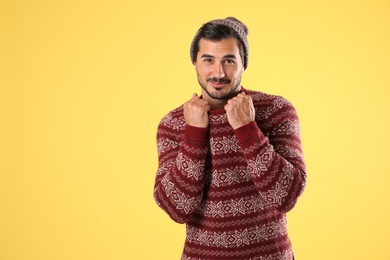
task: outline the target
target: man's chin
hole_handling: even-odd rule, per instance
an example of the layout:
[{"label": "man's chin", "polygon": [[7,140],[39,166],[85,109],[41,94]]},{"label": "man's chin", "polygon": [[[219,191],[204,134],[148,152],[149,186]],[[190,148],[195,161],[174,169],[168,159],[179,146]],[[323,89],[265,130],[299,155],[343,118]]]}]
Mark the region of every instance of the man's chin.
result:
[{"label": "man's chin", "polygon": [[238,87],[233,87],[229,85],[224,86],[226,87],[220,88],[216,88],[210,85],[207,85],[206,87],[201,84],[200,84],[203,89],[207,94],[210,98],[217,100],[226,100],[230,99],[232,92]]},{"label": "man's chin", "polygon": [[221,100],[227,99],[229,96],[229,94],[222,90],[215,90],[213,91],[207,91],[207,93],[212,99]]}]

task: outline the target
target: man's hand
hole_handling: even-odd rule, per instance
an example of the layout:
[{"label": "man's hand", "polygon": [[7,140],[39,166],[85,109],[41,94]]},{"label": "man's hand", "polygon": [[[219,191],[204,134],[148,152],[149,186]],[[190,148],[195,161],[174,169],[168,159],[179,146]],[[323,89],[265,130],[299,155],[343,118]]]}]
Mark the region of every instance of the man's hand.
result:
[{"label": "man's hand", "polygon": [[203,99],[200,98],[197,94],[193,94],[192,98],[183,105],[184,113],[184,117],[187,124],[192,126],[204,128],[208,127],[209,123],[208,111],[212,108],[211,107],[208,103],[208,102]]},{"label": "man's hand", "polygon": [[228,101],[224,108],[225,108],[227,115],[228,121],[234,130],[251,122],[255,120],[255,111],[251,97],[244,93],[240,93],[235,97],[229,100]]}]

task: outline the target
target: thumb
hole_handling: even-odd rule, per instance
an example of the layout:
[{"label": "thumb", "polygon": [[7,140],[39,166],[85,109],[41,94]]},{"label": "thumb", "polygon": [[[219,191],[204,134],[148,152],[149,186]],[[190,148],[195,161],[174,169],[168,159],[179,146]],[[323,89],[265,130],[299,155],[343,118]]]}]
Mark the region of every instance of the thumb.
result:
[{"label": "thumb", "polygon": [[199,96],[195,93],[193,93],[192,96],[191,100],[192,98],[192,100],[198,97]]}]

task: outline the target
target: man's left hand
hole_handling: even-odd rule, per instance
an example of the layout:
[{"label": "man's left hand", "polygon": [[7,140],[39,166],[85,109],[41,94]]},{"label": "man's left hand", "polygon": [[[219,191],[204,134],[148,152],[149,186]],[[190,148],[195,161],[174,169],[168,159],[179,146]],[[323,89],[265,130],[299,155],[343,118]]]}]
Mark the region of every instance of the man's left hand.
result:
[{"label": "man's left hand", "polygon": [[229,100],[228,101],[224,108],[225,108],[227,115],[228,121],[234,130],[251,122],[255,120],[255,111],[251,97],[244,93],[240,93],[235,97]]}]

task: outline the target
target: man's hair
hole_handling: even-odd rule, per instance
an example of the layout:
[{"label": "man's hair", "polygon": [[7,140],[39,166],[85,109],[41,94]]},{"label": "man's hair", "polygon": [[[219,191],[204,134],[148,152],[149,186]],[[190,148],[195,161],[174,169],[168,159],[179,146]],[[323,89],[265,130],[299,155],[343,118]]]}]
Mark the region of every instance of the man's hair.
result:
[{"label": "man's hair", "polygon": [[204,24],[200,29],[199,34],[197,34],[193,41],[193,47],[192,58],[191,56],[192,61],[196,61],[197,55],[199,51],[199,45],[200,39],[205,39],[213,41],[219,41],[225,39],[236,38],[239,45],[239,50],[242,61],[244,65],[245,58],[244,60],[244,49],[239,37],[237,33],[231,27],[224,25],[220,24],[216,24],[211,22]]}]

